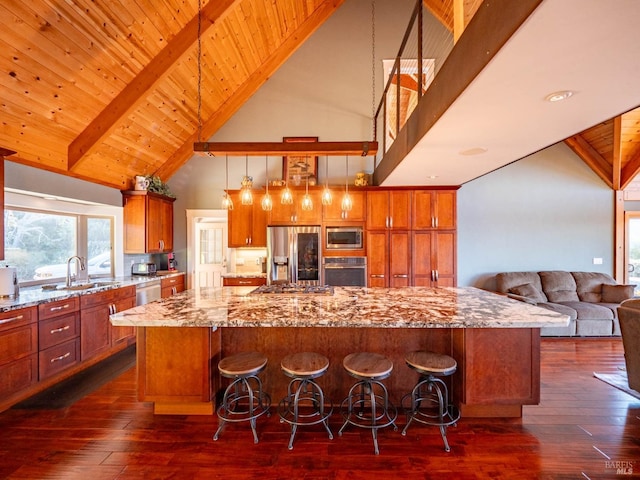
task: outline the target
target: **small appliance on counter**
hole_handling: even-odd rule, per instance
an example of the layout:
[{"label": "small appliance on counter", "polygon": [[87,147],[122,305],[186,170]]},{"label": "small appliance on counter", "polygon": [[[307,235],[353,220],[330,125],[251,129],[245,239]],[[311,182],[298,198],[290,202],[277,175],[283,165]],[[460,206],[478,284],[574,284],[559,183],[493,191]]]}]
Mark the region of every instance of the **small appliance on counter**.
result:
[{"label": "small appliance on counter", "polygon": [[17,297],[19,294],[19,287],[17,277],[17,269],[14,267],[10,267],[6,266],[4,267],[0,267],[0,297],[4,298],[9,297]]},{"label": "small appliance on counter", "polygon": [[157,271],[175,271],[177,268],[177,262],[175,258],[175,253],[171,252],[169,253],[155,254],[151,256],[157,267]]},{"label": "small appliance on counter", "polygon": [[131,270],[131,274],[134,275],[151,276],[155,276],[157,272],[157,267],[155,263],[151,262],[140,262],[138,263],[132,263]]}]

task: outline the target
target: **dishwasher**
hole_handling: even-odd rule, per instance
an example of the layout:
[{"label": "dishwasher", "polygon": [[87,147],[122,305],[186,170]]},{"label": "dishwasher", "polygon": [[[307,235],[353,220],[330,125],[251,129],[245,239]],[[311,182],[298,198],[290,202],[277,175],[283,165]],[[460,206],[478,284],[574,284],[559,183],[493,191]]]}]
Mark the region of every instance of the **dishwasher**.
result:
[{"label": "dishwasher", "polygon": [[147,282],[141,283],[136,286],[136,306],[143,305],[161,298],[161,279],[153,280]]}]

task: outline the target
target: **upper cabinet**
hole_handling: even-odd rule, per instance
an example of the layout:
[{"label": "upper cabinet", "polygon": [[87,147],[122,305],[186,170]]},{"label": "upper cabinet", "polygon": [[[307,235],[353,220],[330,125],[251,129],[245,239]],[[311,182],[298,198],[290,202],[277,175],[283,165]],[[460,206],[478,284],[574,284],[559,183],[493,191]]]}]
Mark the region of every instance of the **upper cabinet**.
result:
[{"label": "upper cabinet", "polygon": [[411,206],[412,190],[379,190],[368,190],[366,200],[367,211],[366,226],[368,230],[409,230],[411,227]]},{"label": "upper cabinet", "polygon": [[124,253],[128,254],[169,252],[173,250],[173,203],[175,199],[150,192],[142,191],[124,191],[123,196],[124,218]]},{"label": "upper cabinet", "polygon": [[316,189],[309,189],[308,193],[312,201],[312,210],[303,210],[301,204],[305,191],[304,189],[291,189],[293,200],[292,204],[284,205],[281,202],[282,189],[275,189],[271,192],[273,199],[273,208],[270,214],[270,219],[269,223],[275,225],[320,225],[322,218],[322,213],[321,192]]},{"label": "upper cabinet", "polygon": [[413,192],[413,206],[412,229],[417,230],[425,230],[436,229],[443,230],[456,229],[456,192],[453,190],[417,190]]},{"label": "upper cabinet", "polygon": [[349,194],[352,200],[352,209],[347,212],[342,212],[342,199],[344,195],[344,190],[338,190],[332,187],[332,201],[331,205],[322,206],[323,214],[323,222],[327,224],[339,224],[342,222],[354,222],[365,221],[366,215],[366,191],[350,190]]},{"label": "upper cabinet", "polygon": [[254,194],[253,205],[242,205],[239,190],[228,191],[228,193],[233,202],[234,208],[228,212],[228,247],[232,248],[243,247],[266,247],[266,243],[267,212],[263,211],[261,207],[261,196]]}]

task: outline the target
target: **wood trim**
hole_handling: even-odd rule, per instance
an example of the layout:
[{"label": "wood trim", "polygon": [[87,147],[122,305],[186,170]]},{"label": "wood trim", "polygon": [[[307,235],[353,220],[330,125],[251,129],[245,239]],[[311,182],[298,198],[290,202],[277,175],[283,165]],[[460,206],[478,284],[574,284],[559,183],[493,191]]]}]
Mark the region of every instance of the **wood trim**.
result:
[{"label": "wood trim", "polygon": [[565,139],[564,143],[577,155],[611,188],[613,188],[612,179],[612,166],[602,157],[600,153],[596,150],[580,135],[576,135]]},{"label": "wood trim", "polygon": [[310,156],[315,155],[328,155],[332,156],[347,155],[367,156],[377,154],[378,142],[372,141],[330,142],[298,142],[284,141],[282,142],[194,142],[193,150],[197,152],[203,152],[213,155],[246,155],[251,156],[305,154]]}]

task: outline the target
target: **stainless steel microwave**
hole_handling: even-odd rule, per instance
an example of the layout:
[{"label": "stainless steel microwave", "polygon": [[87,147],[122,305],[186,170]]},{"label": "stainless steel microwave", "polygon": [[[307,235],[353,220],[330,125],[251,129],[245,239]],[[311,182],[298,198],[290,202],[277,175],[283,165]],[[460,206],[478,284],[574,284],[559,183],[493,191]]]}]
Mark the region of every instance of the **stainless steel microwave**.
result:
[{"label": "stainless steel microwave", "polygon": [[351,226],[347,227],[326,227],[326,249],[340,250],[363,249],[363,228],[358,226]]}]

